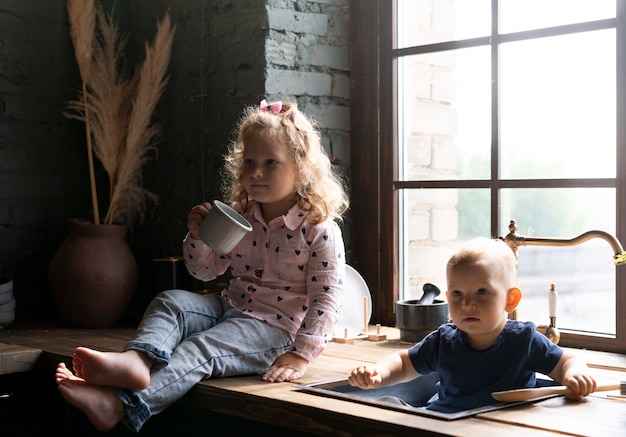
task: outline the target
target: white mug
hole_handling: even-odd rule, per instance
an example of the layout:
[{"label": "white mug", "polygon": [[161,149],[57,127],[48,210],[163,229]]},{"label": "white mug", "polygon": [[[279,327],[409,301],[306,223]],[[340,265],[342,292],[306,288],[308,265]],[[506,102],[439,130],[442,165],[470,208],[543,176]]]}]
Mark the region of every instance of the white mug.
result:
[{"label": "white mug", "polygon": [[227,205],[218,200],[214,200],[212,209],[204,219],[199,229],[199,235],[200,239],[217,253],[224,254],[231,252],[235,246],[239,243],[246,233],[252,231],[252,226],[244,217]]}]

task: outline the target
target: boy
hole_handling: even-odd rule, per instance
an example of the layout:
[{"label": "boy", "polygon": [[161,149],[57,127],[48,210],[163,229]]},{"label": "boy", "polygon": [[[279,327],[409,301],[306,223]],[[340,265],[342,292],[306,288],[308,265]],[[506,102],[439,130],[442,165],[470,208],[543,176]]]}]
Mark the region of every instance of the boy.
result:
[{"label": "boy", "polygon": [[579,401],[596,390],[597,385],[584,362],[552,343],[543,335],[537,332],[534,323],[508,320],[508,314],[516,308],[522,295],[516,284],[517,262],[513,252],[504,241],[480,238],[466,243],[449,259],[446,271],[448,289],[446,293],[452,323],[445,324],[409,349],[383,358],[373,365],[365,365],[355,368],[349,375],[349,384],[365,389],[383,387],[412,380],[423,374],[438,372],[437,393],[428,401],[428,409],[449,413],[497,403],[491,396],[492,392],[537,386],[535,372],[546,374],[556,381],[571,388],[573,392],[568,398]]}]

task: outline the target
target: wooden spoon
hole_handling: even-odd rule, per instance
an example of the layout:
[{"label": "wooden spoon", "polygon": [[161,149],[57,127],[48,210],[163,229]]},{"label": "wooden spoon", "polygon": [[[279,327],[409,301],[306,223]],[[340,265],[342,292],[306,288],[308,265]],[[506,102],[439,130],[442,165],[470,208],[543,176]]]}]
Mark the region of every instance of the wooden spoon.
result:
[{"label": "wooden spoon", "polygon": [[[497,392],[493,392],[492,397],[499,401],[506,402],[517,402],[524,401],[551,395],[565,395],[573,393],[567,386],[549,386],[547,387],[517,389]],[[598,385],[596,391],[603,391],[620,390],[620,384],[609,384],[607,385]]]}]

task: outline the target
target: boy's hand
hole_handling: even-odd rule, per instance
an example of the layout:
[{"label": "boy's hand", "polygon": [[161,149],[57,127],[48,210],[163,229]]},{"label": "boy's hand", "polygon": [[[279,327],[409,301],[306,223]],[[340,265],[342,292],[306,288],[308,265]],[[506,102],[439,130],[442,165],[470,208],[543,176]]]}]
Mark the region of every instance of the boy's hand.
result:
[{"label": "boy's hand", "polygon": [[271,366],[262,377],[263,381],[274,382],[282,382],[295,380],[303,376],[308,366],[309,361],[299,355],[289,352],[288,352],[278,356]]},{"label": "boy's hand", "polygon": [[351,371],[348,380],[351,385],[364,389],[372,388],[372,387],[382,383],[382,378],[380,374],[376,369],[376,368],[370,365],[366,365],[358,367]]},{"label": "boy's hand", "polygon": [[596,391],[597,387],[597,383],[593,377],[588,374],[574,374],[563,379],[562,384],[573,390],[573,394],[566,395],[567,398],[576,401],[580,401],[588,395]]},{"label": "boy's hand", "polygon": [[597,382],[590,373],[587,364],[580,358],[576,356],[570,351],[563,351],[561,358],[549,376],[556,381],[560,381],[562,385],[566,386],[571,389],[573,393],[565,396],[569,399],[578,401],[597,390]]}]

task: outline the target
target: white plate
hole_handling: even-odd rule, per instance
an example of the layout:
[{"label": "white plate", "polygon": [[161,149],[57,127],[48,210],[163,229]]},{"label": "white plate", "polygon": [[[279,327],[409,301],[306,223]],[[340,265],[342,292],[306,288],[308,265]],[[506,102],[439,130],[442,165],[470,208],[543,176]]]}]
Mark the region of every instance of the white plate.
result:
[{"label": "white plate", "polygon": [[15,314],[13,310],[9,311],[3,312],[0,312],[0,328],[1,328],[5,326],[14,321],[15,318]]},{"label": "white plate", "polygon": [[343,303],[335,329],[334,334],[337,337],[344,337],[346,328],[348,337],[354,337],[365,332],[366,327],[369,323],[372,311],[371,298],[369,289],[364,279],[353,267],[346,265],[346,274],[344,298]]},{"label": "white plate", "polygon": [[12,299],[7,302],[0,304],[0,313],[11,311],[14,311],[16,306],[16,302],[14,296]]},{"label": "white plate", "polygon": [[12,280],[5,277],[0,277],[0,293],[8,293],[13,291],[13,282]]},{"label": "white plate", "polygon": [[5,304],[13,300],[14,300],[14,296],[12,292],[7,292],[9,293],[0,293],[0,305]]}]

